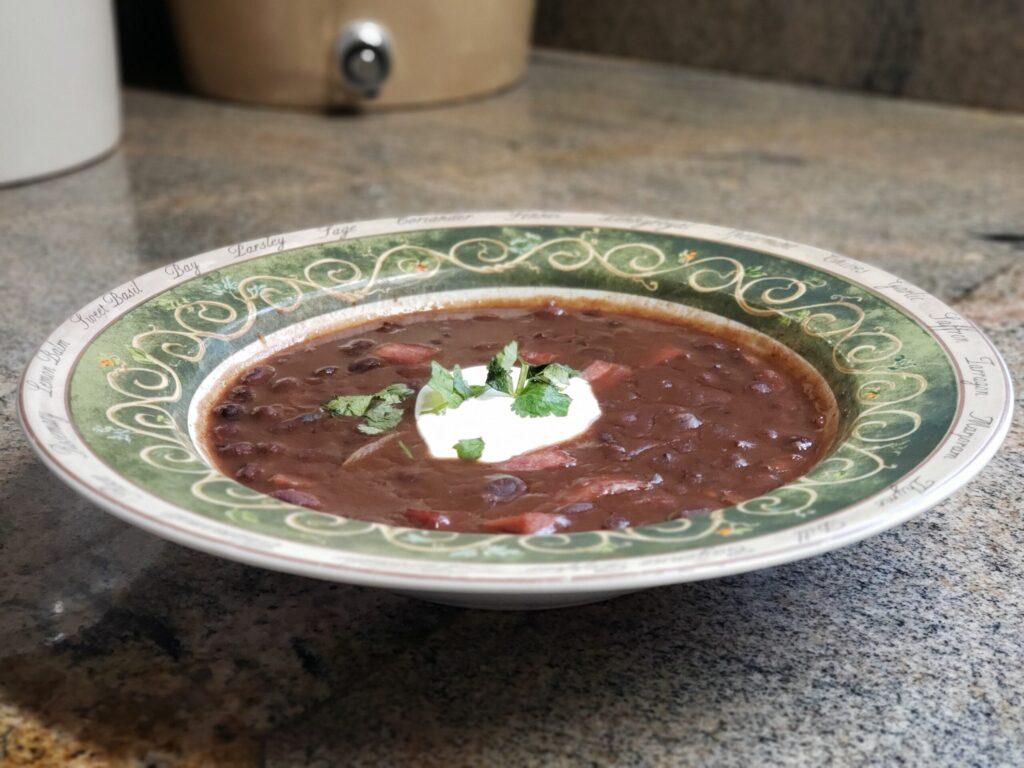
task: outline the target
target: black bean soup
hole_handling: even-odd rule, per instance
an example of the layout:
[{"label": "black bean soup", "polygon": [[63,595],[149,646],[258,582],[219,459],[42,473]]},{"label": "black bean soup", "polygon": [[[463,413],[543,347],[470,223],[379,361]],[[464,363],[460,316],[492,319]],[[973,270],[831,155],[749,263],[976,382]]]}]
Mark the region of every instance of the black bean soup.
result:
[{"label": "black bean soup", "polygon": [[[708,329],[666,316],[627,314],[622,309],[547,301],[531,305],[463,307],[402,315],[328,333],[273,355],[238,374],[212,403],[204,426],[208,450],[221,471],[245,485],[279,499],[319,511],[400,526],[468,532],[542,533],[626,528],[700,514],[762,494],[807,472],[827,452],[835,430],[834,402],[824,385],[781,354],[755,351],[751,339]],[[370,394],[399,383],[416,392],[430,381],[432,360],[447,368],[485,364],[513,339],[524,362],[535,364],[557,361],[580,372],[595,393],[603,414],[579,437],[497,463],[431,457],[416,428],[412,395],[391,406],[394,426],[367,434],[359,418],[341,417],[323,406],[336,395]]]}]

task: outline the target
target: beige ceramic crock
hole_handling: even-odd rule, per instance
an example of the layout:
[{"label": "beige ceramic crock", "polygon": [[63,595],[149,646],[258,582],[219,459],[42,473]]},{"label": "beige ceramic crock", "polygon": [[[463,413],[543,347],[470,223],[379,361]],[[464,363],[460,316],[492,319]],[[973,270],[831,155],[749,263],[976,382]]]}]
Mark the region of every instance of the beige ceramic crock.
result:
[{"label": "beige ceramic crock", "polygon": [[208,95],[245,102],[272,105],[317,108],[410,105],[455,100],[488,93],[510,85],[522,75],[528,57],[534,0],[260,0],[172,0],[171,6],[186,71],[197,90]]}]

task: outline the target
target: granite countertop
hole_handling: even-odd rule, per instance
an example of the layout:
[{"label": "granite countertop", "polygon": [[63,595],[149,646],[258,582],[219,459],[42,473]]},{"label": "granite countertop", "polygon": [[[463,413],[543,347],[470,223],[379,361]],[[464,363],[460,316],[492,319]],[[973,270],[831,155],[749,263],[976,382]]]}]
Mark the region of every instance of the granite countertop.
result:
[{"label": "granite countertop", "polygon": [[239,240],[336,221],[437,210],[519,207],[637,213],[708,221],[806,242],[878,264],[939,295],[982,325],[1002,350],[1024,392],[1024,116],[887,100],[662,67],[542,52],[522,86],[494,98],[445,108],[344,118],[259,110],[166,94],[127,92],[125,141],[118,153],[79,172],[0,193],[0,765],[296,766],[667,765],[1024,765],[1024,431],[1019,416],[1001,452],[969,487],[915,521],[847,549],[802,562],[716,581],[652,590],[597,605],[540,613],[491,613],[438,606],[391,594],[259,570],[183,549],[125,525],[69,492],[35,459],[14,421],[18,373],[52,326],[106,288],[167,261]]}]

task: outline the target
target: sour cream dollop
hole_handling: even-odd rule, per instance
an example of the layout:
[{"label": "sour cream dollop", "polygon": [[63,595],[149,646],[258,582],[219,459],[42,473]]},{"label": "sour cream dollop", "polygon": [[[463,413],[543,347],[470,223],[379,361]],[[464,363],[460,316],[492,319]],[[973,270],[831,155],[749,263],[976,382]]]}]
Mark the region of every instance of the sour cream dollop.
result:
[{"label": "sour cream dollop", "polygon": [[[601,409],[589,383],[580,377],[573,377],[563,391],[572,399],[566,416],[521,417],[512,410],[513,399],[509,396],[490,389],[479,396],[465,401],[456,408],[449,408],[440,414],[422,413],[431,399],[431,388],[425,385],[418,393],[415,408],[416,425],[432,456],[439,459],[458,458],[454,444],[463,439],[482,438],[484,446],[480,461],[488,463],[502,462],[521,454],[564,442],[585,432],[601,414]],[[487,366],[481,365],[462,369],[467,384],[477,385],[486,383]],[[512,370],[513,382],[518,375],[518,367]]]}]

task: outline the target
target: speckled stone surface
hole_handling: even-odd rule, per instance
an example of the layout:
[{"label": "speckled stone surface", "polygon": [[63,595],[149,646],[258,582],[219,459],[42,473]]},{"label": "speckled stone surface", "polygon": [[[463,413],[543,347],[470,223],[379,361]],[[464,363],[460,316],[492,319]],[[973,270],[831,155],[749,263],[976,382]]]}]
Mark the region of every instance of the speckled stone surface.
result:
[{"label": "speckled stone surface", "polygon": [[238,240],[335,221],[444,209],[518,207],[645,213],[721,223],[814,244],[878,263],[954,303],[994,336],[1024,389],[1024,118],[752,82],[670,68],[544,54],[535,63],[524,86],[493,99],[446,108],[351,119],[263,111],[140,92],[127,94],[125,144],[117,154],[76,174],[0,193],[0,765],[308,766],[1024,765],[1024,432],[1019,416],[1004,449],[969,488],[907,525],[839,552],[749,575],[640,593],[603,604],[542,613],[488,613],[442,607],[380,592],[271,573],[198,554],[135,530],[73,495],[36,461],[14,422],[14,401],[20,369],[52,326],[107,287],[166,261]]}]

